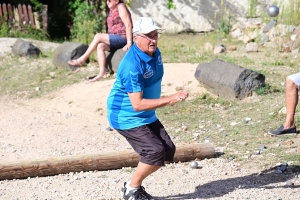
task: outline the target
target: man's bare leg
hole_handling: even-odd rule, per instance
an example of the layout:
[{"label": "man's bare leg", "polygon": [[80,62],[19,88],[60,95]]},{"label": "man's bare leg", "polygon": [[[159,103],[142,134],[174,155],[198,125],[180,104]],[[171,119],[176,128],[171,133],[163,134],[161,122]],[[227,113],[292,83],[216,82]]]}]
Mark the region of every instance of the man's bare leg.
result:
[{"label": "man's bare leg", "polygon": [[143,180],[148,176],[159,169],[162,166],[157,166],[141,163],[143,162],[139,162],[139,163],[137,167],[136,171],[133,176],[129,185],[134,188],[141,186]]},{"label": "man's bare leg", "polygon": [[294,121],[296,107],[298,103],[298,87],[291,79],[287,78],[286,81],[286,111],[287,109],[286,119],[284,123],[284,129],[286,129],[291,128],[295,126],[295,119]]}]

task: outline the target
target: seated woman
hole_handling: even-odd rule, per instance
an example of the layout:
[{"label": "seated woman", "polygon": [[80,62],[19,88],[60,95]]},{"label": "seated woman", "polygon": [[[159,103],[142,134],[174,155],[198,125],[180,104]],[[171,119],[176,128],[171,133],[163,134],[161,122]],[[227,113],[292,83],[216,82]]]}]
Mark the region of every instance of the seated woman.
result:
[{"label": "seated woman", "polygon": [[92,53],[97,49],[97,56],[100,70],[99,74],[90,81],[91,82],[97,81],[105,77],[106,58],[105,51],[111,51],[122,48],[124,52],[131,47],[132,43],[132,24],[131,15],[125,4],[120,0],[107,0],[107,5],[109,9],[109,13],[107,18],[108,34],[102,33],[97,33],[94,37],[86,52],[82,56],[75,60],[68,61],[68,64],[74,66],[78,66],[78,67],[82,66]]}]

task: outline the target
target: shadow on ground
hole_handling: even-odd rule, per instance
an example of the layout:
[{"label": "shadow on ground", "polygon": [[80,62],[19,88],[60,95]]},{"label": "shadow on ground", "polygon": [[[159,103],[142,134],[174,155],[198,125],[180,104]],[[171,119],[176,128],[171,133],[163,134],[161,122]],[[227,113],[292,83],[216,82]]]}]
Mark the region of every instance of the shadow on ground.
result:
[{"label": "shadow on ground", "polygon": [[296,186],[292,184],[288,184],[284,182],[286,182],[293,178],[298,174],[300,174],[300,166],[294,166],[289,166],[287,171],[281,174],[277,173],[276,167],[265,170],[258,174],[257,173],[242,177],[232,178],[210,182],[203,185],[200,185],[195,188],[195,192],[186,194],[181,194],[163,197],[160,197],[160,199],[171,199],[175,200],[192,199],[198,198],[205,199],[213,199],[218,197],[222,197],[224,195],[234,191],[236,189],[264,188],[265,190],[269,189],[273,189],[277,186],[268,186],[271,184],[277,183],[285,183],[277,187],[285,188],[300,188],[300,186]]}]

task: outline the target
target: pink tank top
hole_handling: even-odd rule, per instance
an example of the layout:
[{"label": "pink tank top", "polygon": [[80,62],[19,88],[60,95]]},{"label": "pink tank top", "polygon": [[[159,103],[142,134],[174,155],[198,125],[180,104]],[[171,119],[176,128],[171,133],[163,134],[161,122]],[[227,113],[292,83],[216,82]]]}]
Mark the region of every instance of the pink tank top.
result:
[{"label": "pink tank top", "polygon": [[107,18],[108,34],[113,34],[120,35],[122,37],[126,39],[126,29],[125,25],[121,19],[121,18],[119,14],[118,6],[114,9],[109,11],[108,17]]}]

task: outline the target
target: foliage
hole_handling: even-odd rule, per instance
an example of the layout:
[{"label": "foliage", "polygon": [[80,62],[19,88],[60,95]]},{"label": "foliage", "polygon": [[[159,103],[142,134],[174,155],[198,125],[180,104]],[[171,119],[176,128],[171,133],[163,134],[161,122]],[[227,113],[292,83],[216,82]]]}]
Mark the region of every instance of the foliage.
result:
[{"label": "foliage", "polygon": [[[0,37],[6,37],[25,38],[29,38],[38,40],[42,40],[46,41],[49,40],[47,33],[42,30],[37,29],[33,28],[29,25],[25,25],[22,29],[16,28],[10,28],[8,24],[7,23],[3,23],[1,24],[0,25]],[[14,27],[13,24],[12,27]]]},{"label": "foliage", "polygon": [[218,28],[219,32],[223,33],[225,35],[229,34],[232,27],[231,22],[231,18],[232,18],[230,14],[228,18],[229,19],[222,18],[221,22]]},{"label": "foliage", "polygon": [[247,17],[252,18],[256,17],[256,10],[257,0],[250,0],[249,3],[249,9],[247,15]]},{"label": "foliage", "polygon": [[173,0],[168,0],[167,3],[167,8],[170,9],[176,9],[176,7],[173,2]]},{"label": "foliage", "polygon": [[132,0],[125,0],[124,2],[127,7],[130,7],[132,2]]},{"label": "foliage", "polygon": [[1,24],[0,25],[0,37],[7,37],[9,34],[10,30],[7,23],[3,23]]},{"label": "foliage", "polygon": [[270,85],[271,84],[265,84],[265,86],[257,88],[255,91],[257,95],[266,95],[271,93],[280,92],[281,92],[281,90],[275,87]]},{"label": "foliage", "polygon": [[228,35],[230,31],[232,26],[231,24],[231,20],[232,16],[230,11],[227,10],[224,4],[224,2],[225,1],[221,0],[220,9],[221,12],[220,13],[221,22],[218,24],[217,19],[217,12],[214,13],[214,17],[218,26],[218,31],[224,35]]},{"label": "foliage", "polygon": [[282,9],[281,9],[279,18],[281,23],[290,25],[299,26],[300,24],[300,11],[299,13],[300,7],[300,0],[290,0],[286,6],[282,6]]},{"label": "foliage", "polygon": [[42,3],[37,0],[30,0],[30,2],[33,6],[33,9],[41,12],[43,8],[43,3]]},{"label": "foliage", "polygon": [[28,38],[33,39],[45,41],[49,40],[49,38],[48,34],[41,29],[37,29],[33,28],[29,25],[25,26],[24,26],[22,30],[16,29],[14,29],[10,30],[9,37],[24,38]]},{"label": "foliage", "polygon": [[[104,23],[106,18],[105,9],[106,4],[104,2],[101,4],[100,11],[97,11],[96,7],[93,5],[89,5],[88,2],[81,0],[76,0],[73,2],[69,2],[69,8],[70,6],[69,12],[74,13],[73,20],[73,24],[71,28],[71,38],[78,41],[82,42],[86,42],[87,40],[91,40],[93,38],[89,39],[85,39],[90,35],[91,30],[89,29],[92,28],[94,34],[97,32],[104,32],[105,28]],[[83,24],[87,24],[92,27],[85,27],[81,25]],[[82,41],[80,40],[84,38],[85,41]]]},{"label": "foliage", "polygon": [[77,34],[75,39],[74,37],[74,41],[80,42],[86,44],[90,44],[93,38],[95,31],[94,32],[94,27],[96,23],[95,20],[92,20],[88,21],[83,21],[82,23],[78,23],[78,29]]},{"label": "foliage", "polygon": [[[220,5],[221,13],[221,21],[219,25],[218,26],[218,31],[224,35],[228,35],[230,31],[232,26],[231,23],[232,16],[230,10],[229,12],[224,4],[224,2],[225,1],[221,0],[221,7]],[[215,14],[215,20],[217,17],[215,12]]]}]

